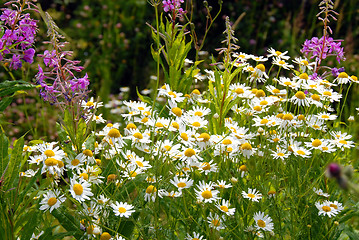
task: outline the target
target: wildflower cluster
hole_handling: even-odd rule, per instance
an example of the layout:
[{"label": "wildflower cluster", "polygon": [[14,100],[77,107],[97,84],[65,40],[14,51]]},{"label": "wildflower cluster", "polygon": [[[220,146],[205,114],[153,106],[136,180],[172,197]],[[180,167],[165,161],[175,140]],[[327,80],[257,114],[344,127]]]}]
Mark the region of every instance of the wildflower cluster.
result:
[{"label": "wildflower cluster", "polygon": [[33,63],[33,58],[36,50],[33,47],[36,33],[38,30],[37,21],[32,19],[29,13],[25,13],[25,11],[37,11],[36,6],[33,2],[33,0],[17,0],[7,2],[6,5],[16,9],[6,8],[2,9],[2,13],[0,16],[1,24],[0,26],[2,30],[0,36],[0,60],[8,64],[14,70],[21,68],[24,62]]}]

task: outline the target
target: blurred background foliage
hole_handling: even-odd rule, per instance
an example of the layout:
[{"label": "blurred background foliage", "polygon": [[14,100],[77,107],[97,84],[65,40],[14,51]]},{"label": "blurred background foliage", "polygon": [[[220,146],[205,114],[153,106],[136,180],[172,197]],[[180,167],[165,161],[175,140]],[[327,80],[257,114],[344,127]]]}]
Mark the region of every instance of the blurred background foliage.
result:
[{"label": "blurred background foliage", "polygon": [[[144,0],[47,0],[37,0],[43,11],[48,11],[63,32],[69,44],[69,49],[74,50],[74,58],[80,60],[91,80],[92,95],[100,96],[102,101],[107,102],[112,94],[118,94],[120,88],[126,86],[130,88],[129,97],[137,100],[136,87],[140,90],[154,86],[150,76],[156,72],[155,63],[152,58],[150,48],[152,41],[150,28],[145,23],[153,25],[155,17],[153,7]],[[223,0],[223,8],[221,13],[209,33],[202,49],[217,57],[215,49],[222,46],[220,42],[224,39],[222,33],[225,28],[225,16],[229,16],[234,25],[235,35],[239,40],[240,47],[239,51],[257,55],[266,55],[267,48],[271,47],[282,52],[289,51],[289,55],[293,57],[300,55],[300,49],[304,41],[315,36],[322,37],[322,23],[317,18],[319,0],[305,0],[301,1],[293,0]],[[335,4],[335,9],[339,14],[338,21],[333,21],[330,25],[333,31],[332,38],[344,40],[344,46],[347,60],[341,64],[350,75],[359,75],[359,55],[358,51],[359,23],[359,5],[356,0],[333,0]],[[6,110],[1,120],[1,124],[7,124],[17,129],[12,136],[26,133],[31,125],[27,116],[37,116],[39,107],[33,108],[37,104],[41,104],[44,112],[50,116],[55,116],[54,108],[42,103],[36,95],[36,91],[25,96],[19,96],[19,100]],[[193,5],[193,16],[192,21],[195,25],[196,33],[199,39],[203,38],[207,13],[202,1],[186,0],[187,6]],[[43,114],[42,118],[47,120],[39,120],[37,125],[28,134],[31,139],[46,136],[50,126],[55,126],[50,121],[56,121],[56,117],[52,120]],[[359,101],[357,94],[351,94],[352,104],[346,110],[348,114],[354,115]],[[217,0],[208,0],[209,4],[212,8],[211,15],[215,15],[220,7]],[[42,23],[39,39],[46,40],[46,29]],[[35,74],[37,65],[33,64],[33,68],[27,76],[29,82]],[[40,42],[37,48],[37,53],[41,53],[47,48]],[[7,72],[0,72],[1,79],[7,79]],[[359,92],[356,85],[350,92],[354,93]],[[328,66],[335,66],[335,61],[328,62]],[[194,50],[188,54],[194,58]],[[27,113],[18,115],[18,111],[25,113],[25,108]],[[14,113],[12,108],[19,108]],[[19,78],[21,78],[21,73],[17,73]]]}]

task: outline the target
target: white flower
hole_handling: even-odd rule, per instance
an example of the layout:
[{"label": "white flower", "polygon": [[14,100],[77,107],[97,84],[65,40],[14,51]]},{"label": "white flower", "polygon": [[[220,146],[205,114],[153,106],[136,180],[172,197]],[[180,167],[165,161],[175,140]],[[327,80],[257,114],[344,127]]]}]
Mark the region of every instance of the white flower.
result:
[{"label": "white flower", "polygon": [[216,206],[219,210],[223,212],[227,215],[229,216],[234,215],[236,209],[234,208],[229,208],[230,205],[229,200],[222,199],[222,203],[217,203]]},{"label": "white flower", "polygon": [[321,215],[326,215],[331,218],[332,216],[336,216],[337,215],[339,211],[338,211],[333,207],[330,206],[330,202],[326,201],[322,202],[324,203],[316,202],[315,205],[319,211],[318,213],[319,217]]},{"label": "white flower", "polygon": [[261,194],[255,189],[251,189],[249,188],[247,193],[244,191],[242,191],[242,196],[245,198],[247,198],[253,201],[258,202],[259,202],[258,200],[262,198],[262,194]]},{"label": "white flower", "polygon": [[267,216],[269,215],[264,215],[264,213],[262,212],[258,212],[254,214],[255,226],[258,230],[260,229],[264,231],[272,231],[274,229],[274,225],[273,225],[271,217]]},{"label": "white flower", "polygon": [[50,213],[55,209],[56,209],[61,206],[59,205],[62,203],[66,200],[66,197],[60,194],[60,191],[56,189],[55,191],[51,191],[51,190],[44,194],[44,198],[41,202],[40,210],[44,210],[45,212],[49,209]]},{"label": "white flower", "polygon": [[120,202],[120,203],[116,201],[113,205],[112,203],[111,206],[113,209],[113,211],[117,217],[118,216],[128,218],[132,215],[131,214],[135,212],[134,207],[135,206],[126,203]]},{"label": "white flower", "polygon": [[91,184],[83,179],[84,178],[81,178],[77,180],[73,178],[72,180],[71,178],[70,194],[71,192],[72,197],[81,202],[85,201],[86,200],[90,200],[89,196],[93,196],[93,194],[91,191],[91,187],[90,189]]}]

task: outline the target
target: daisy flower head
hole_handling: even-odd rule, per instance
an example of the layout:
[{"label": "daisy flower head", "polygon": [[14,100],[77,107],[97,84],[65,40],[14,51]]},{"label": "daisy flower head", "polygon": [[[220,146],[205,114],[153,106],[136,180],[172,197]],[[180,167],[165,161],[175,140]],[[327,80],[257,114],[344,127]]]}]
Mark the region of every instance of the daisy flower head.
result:
[{"label": "daisy flower head", "polygon": [[50,190],[43,195],[44,197],[40,203],[40,210],[44,210],[46,212],[48,209],[50,213],[55,209],[57,209],[66,199],[67,198],[63,195],[61,195],[59,190],[57,188],[54,192]]},{"label": "daisy flower head", "polygon": [[258,200],[262,198],[262,194],[261,194],[255,189],[250,189],[249,187],[248,192],[242,191],[242,196],[245,198],[250,199],[250,200],[255,202],[259,202]]},{"label": "daisy flower head", "polygon": [[207,162],[204,162],[200,164],[200,168],[201,172],[204,172],[205,174],[206,175],[211,172],[216,172],[217,170],[217,166],[215,162],[214,164],[212,159],[211,161]]},{"label": "daisy flower head", "polygon": [[214,185],[212,182],[206,183],[203,181],[202,181],[197,185],[197,189],[195,189],[195,191],[197,195],[197,199],[202,202],[209,203],[211,203],[216,201],[220,198],[216,195],[220,194],[218,190],[213,190]]},{"label": "daisy flower head", "polygon": [[95,102],[93,97],[91,97],[90,100],[86,101],[82,100],[81,105],[82,108],[87,109],[96,109],[103,106],[103,102]]},{"label": "daisy flower head", "polygon": [[248,170],[247,166],[243,164],[243,166],[242,164],[239,168],[239,172],[241,173],[241,177],[244,178],[247,174],[248,176]]},{"label": "daisy flower head", "polygon": [[217,214],[213,214],[213,216],[211,212],[210,212],[209,216],[207,218],[207,222],[210,224],[209,227],[217,230],[225,229],[224,220],[224,219]]},{"label": "daisy flower head", "polygon": [[112,209],[116,216],[118,216],[128,218],[132,215],[131,214],[135,212],[134,207],[134,206],[129,204],[125,202],[120,202],[120,203],[116,201],[115,203],[111,204]]},{"label": "daisy flower head", "polygon": [[311,103],[309,99],[310,98],[307,98],[305,93],[302,91],[297,91],[296,93],[291,99],[292,102],[297,105],[306,107],[311,105],[309,104]]},{"label": "daisy flower head", "polygon": [[233,186],[229,183],[228,185],[225,180],[219,180],[216,182],[218,183],[213,186],[220,188],[221,189],[231,188]]},{"label": "daisy flower head", "polygon": [[290,152],[289,154],[288,151],[279,147],[277,147],[276,151],[270,150],[272,152],[271,156],[275,159],[279,159],[278,158],[282,160],[283,161],[290,156]]},{"label": "daisy flower head", "polygon": [[70,181],[70,192],[73,198],[74,198],[80,202],[84,202],[86,200],[90,200],[89,196],[93,196],[93,194],[91,191],[91,184],[83,179],[84,178],[80,178],[78,179],[72,178]]},{"label": "daisy flower head", "polygon": [[255,226],[257,229],[258,230],[269,231],[269,232],[273,231],[274,227],[274,223],[273,225],[272,220],[268,215],[266,215],[262,212],[258,212],[254,214]]},{"label": "daisy flower head", "polygon": [[187,233],[187,235],[185,239],[186,240],[207,240],[202,238],[204,237],[199,234],[200,233],[193,232],[193,234],[191,235]]},{"label": "daisy flower head", "polygon": [[269,78],[265,71],[265,66],[262,64],[258,64],[254,69],[252,73],[249,77],[250,82],[253,82],[255,80],[259,82],[264,82]]},{"label": "daisy flower head", "polygon": [[155,186],[151,185],[150,185],[146,188],[145,193],[145,201],[152,202],[150,201],[155,202],[157,189],[156,188]]},{"label": "daisy flower head", "polygon": [[330,195],[328,193],[324,193],[322,189],[318,189],[314,187],[313,186],[313,190],[317,195],[322,196],[328,198]]},{"label": "daisy flower head", "polygon": [[267,50],[269,54],[268,53],[267,57],[273,57],[281,59],[287,60],[291,57],[285,55],[289,52],[287,51],[283,52],[277,51],[271,47],[272,48],[270,48]]},{"label": "daisy flower head", "polygon": [[178,188],[179,191],[183,190],[181,189],[190,188],[193,184],[193,180],[188,177],[182,178],[178,178],[176,175],[173,180],[171,178],[170,183],[171,183]]},{"label": "daisy flower head", "polygon": [[319,217],[321,215],[328,216],[330,219],[333,216],[335,216],[340,212],[335,209],[336,208],[330,206],[330,202],[326,201],[322,202],[316,202],[315,205],[319,211],[318,213]]},{"label": "daisy flower head", "polygon": [[290,70],[292,68],[294,68],[294,66],[289,64],[282,59],[278,57],[275,57],[272,62],[272,64],[276,65],[285,69]]},{"label": "daisy flower head", "polygon": [[338,82],[338,84],[346,84],[352,81],[351,80],[351,79],[346,72],[341,72],[341,74],[340,72],[338,76],[334,81],[334,82]]},{"label": "daisy flower head", "polygon": [[304,72],[308,69],[309,70],[313,70],[313,66],[314,68],[316,64],[316,62],[309,63],[308,59],[306,58],[296,57],[294,61],[293,59],[293,62],[299,65],[300,71],[300,72]]},{"label": "daisy flower head", "polygon": [[203,117],[211,113],[211,110],[208,108],[199,106],[195,106],[193,109],[188,111],[187,114],[191,116],[196,116]]},{"label": "daisy flower head", "polygon": [[222,199],[222,202],[218,202],[216,205],[216,206],[220,211],[224,213],[228,216],[234,215],[236,209],[234,208],[229,208],[230,206],[229,200]]}]

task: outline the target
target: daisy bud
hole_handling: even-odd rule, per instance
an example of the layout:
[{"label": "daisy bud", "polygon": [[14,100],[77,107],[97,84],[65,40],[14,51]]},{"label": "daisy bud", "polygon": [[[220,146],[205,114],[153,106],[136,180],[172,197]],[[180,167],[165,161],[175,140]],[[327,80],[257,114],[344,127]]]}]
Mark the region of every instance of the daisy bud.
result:
[{"label": "daisy bud", "polygon": [[334,221],[334,224],[338,226],[339,224],[339,222],[338,221]]},{"label": "daisy bud", "polygon": [[354,116],[350,116],[348,119],[349,122],[354,122],[355,121]]},{"label": "daisy bud", "polygon": [[236,184],[238,181],[238,179],[233,177],[232,177],[230,181],[234,184]]},{"label": "daisy bud", "polygon": [[214,119],[218,119],[219,117],[219,116],[216,112],[213,116]]}]

